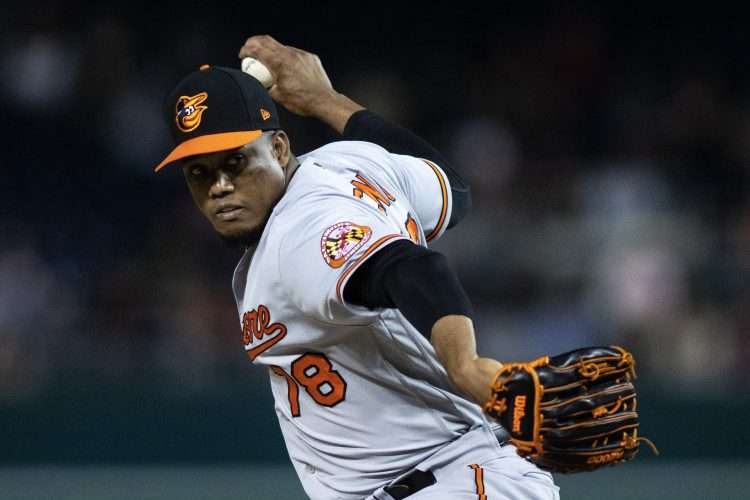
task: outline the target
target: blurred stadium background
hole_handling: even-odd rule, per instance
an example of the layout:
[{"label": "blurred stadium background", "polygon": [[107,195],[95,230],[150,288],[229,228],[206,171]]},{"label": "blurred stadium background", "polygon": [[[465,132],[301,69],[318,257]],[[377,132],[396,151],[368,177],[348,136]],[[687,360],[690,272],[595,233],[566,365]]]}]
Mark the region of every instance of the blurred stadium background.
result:
[{"label": "blurred stadium background", "polygon": [[[178,171],[155,175],[150,171],[170,145],[161,112],[165,95],[185,73],[203,63],[237,65],[236,53],[247,36],[264,33],[319,54],[336,88],[433,142],[473,184],[475,211],[435,246],[450,257],[475,303],[480,352],[504,360],[517,360],[591,344],[620,343],[632,348],[639,362],[642,433],[656,441],[663,455],[654,459],[646,449],[635,463],[591,475],[560,478],[563,498],[745,498],[749,487],[750,355],[750,78],[747,25],[738,14],[708,7],[564,4],[499,7],[491,11],[470,5],[384,6],[366,12],[339,4],[250,3],[228,6],[172,2],[123,4],[27,0],[0,6],[0,89],[2,157],[0,228],[0,498],[303,498],[278,430],[265,371],[252,366],[243,354],[229,280],[238,254],[226,249],[195,210]],[[282,117],[296,151],[302,153],[337,138],[326,126],[287,114]]]}]

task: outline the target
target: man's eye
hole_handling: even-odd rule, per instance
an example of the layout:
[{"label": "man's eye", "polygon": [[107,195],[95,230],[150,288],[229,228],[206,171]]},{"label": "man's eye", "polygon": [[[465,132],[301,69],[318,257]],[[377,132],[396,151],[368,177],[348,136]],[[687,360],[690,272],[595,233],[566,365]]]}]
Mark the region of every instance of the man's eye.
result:
[{"label": "man's eye", "polygon": [[245,163],[245,156],[241,154],[236,154],[228,157],[227,164],[231,167],[236,169],[243,167]]},{"label": "man's eye", "polygon": [[201,177],[205,174],[205,170],[204,167],[200,166],[193,166],[191,167],[190,168],[190,175],[194,177]]}]

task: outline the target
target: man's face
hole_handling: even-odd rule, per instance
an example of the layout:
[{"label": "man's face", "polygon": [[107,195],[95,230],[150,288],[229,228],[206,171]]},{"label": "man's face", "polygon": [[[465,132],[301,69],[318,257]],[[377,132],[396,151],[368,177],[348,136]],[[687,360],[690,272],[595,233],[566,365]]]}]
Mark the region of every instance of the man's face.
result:
[{"label": "man's face", "polygon": [[193,156],[183,161],[183,172],[195,203],[222,238],[229,242],[247,246],[256,242],[260,237],[273,207],[282,196],[286,184],[285,169],[290,157],[288,138],[283,131],[266,132],[256,141],[236,149]]}]

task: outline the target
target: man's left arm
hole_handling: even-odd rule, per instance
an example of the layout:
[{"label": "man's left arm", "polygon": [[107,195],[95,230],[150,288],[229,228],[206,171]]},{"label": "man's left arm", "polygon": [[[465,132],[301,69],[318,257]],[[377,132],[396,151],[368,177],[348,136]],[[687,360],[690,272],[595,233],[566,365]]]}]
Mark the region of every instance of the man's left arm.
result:
[{"label": "man's left arm", "polygon": [[480,358],[477,354],[472,320],[473,312],[470,301],[457,276],[442,254],[415,244],[407,240],[394,243],[380,250],[356,270],[344,289],[344,298],[347,302],[374,309],[383,307],[398,308],[410,323],[431,341],[438,357],[454,384],[474,401],[482,406],[488,400],[492,378],[502,366],[498,361],[488,358]]},{"label": "man's left arm", "polygon": [[443,365],[454,384],[471,397],[473,401],[482,406],[487,402],[491,395],[491,388],[494,377],[502,367],[502,363],[492,358],[479,357],[476,351],[476,346],[473,322],[469,317],[458,315],[443,316],[432,325],[431,335],[431,342],[439,359]]}]

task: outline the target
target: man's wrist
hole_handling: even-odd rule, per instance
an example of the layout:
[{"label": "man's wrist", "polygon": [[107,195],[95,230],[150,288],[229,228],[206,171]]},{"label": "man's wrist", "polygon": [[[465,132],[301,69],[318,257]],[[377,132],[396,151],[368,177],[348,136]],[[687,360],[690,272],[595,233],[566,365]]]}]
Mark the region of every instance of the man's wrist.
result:
[{"label": "man's wrist", "polygon": [[475,402],[481,405],[485,403],[490,395],[491,385],[495,376],[502,367],[502,363],[490,358],[478,357],[456,368],[455,373],[449,373],[450,378],[458,388],[472,397]]},{"label": "man's wrist", "polygon": [[349,119],[353,114],[365,108],[345,95],[332,90],[331,92],[320,97],[312,106],[312,115],[330,126],[340,134],[342,134]]},{"label": "man's wrist", "polygon": [[450,378],[460,387],[465,387],[471,383],[476,373],[476,369],[475,362],[478,357],[477,355],[473,358],[465,358],[446,368]]}]

